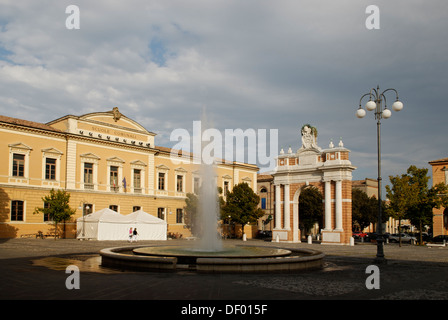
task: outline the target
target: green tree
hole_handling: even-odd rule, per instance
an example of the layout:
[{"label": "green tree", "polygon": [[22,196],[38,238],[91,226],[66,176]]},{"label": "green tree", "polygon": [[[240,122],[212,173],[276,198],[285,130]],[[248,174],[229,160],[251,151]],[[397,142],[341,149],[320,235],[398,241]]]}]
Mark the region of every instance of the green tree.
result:
[{"label": "green tree", "polygon": [[417,191],[416,186],[411,183],[409,176],[404,174],[400,176],[390,176],[389,178],[392,186],[386,185],[386,190],[389,201],[388,205],[386,210],[390,216],[399,221],[399,243],[401,247],[401,220],[405,219],[409,208],[418,200],[416,195]]},{"label": "green tree", "polygon": [[315,223],[322,225],[323,213],[323,204],[322,202],[323,198],[321,193],[315,186],[303,188],[300,194],[299,201],[299,225],[300,229],[304,230],[304,235],[308,234],[310,229],[314,226]]},{"label": "green tree", "polygon": [[[185,211],[184,222],[187,228],[191,230],[192,234],[198,237],[202,231],[202,226],[199,215],[199,196],[193,193],[187,193],[186,196],[184,210]],[[217,199],[221,212],[225,203],[222,196],[222,188],[218,186],[217,191]]]},{"label": "green tree", "polygon": [[187,228],[190,229],[193,235],[197,235],[200,230],[198,228],[200,227],[198,219],[198,197],[196,194],[192,193],[187,193],[186,196],[187,197],[185,200],[186,204],[184,208],[185,211],[184,222]]},{"label": "green tree", "polygon": [[352,189],[352,216],[353,224],[357,224],[361,231],[367,227],[372,223],[377,223],[378,211],[378,201],[375,196],[370,197],[363,191],[359,189]]},{"label": "green tree", "polygon": [[428,225],[432,223],[433,213],[433,208],[439,208],[448,206],[447,187],[443,182],[429,188],[429,182],[428,169],[424,168],[418,168],[412,164],[408,169],[406,174],[399,176],[390,176],[391,186],[386,186],[387,195],[390,201],[388,210],[393,213],[395,218],[402,219],[409,219],[413,225],[417,227],[420,231],[420,243],[422,243],[422,233],[424,225]]},{"label": "green tree", "polygon": [[422,236],[423,226],[432,224],[433,214],[433,208],[439,208],[442,206],[446,207],[448,204],[447,190],[448,191],[447,185],[440,183],[430,188],[429,187],[429,180],[430,178],[427,174],[429,169],[423,168],[418,168],[415,166],[410,166],[407,171],[407,174],[410,178],[410,183],[416,187],[418,200],[409,207],[407,211],[407,217],[413,225],[417,226],[420,232],[420,237],[419,242],[422,243]]},{"label": "green tree", "polygon": [[75,214],[76,210],[69,207],[70,198],[70,194],[64,190],[58,189],[56,192],[53,188],[48,196],[41,197],[45,205],[44,208],[36,207],[33,213],[36,214],[42,213],[48,216],[49,220],[53,221],[55,225],[55,233],[58,234],[58,223],[67,221]]},{"label": "green tree", "polygon": [[265,214],[258,206],[260,200],[258,195],[251,189],[247,183],[241,183],[234,186],[232,191],[227,193],[226,202],[221,211],[221,217],[223,220],[228,218],[229,215],[231,220],[236,223],[241,224],[242,228],[243,236],[244,234],[244,228],[246,224],[253,223],[257,221],[261,217]]}]

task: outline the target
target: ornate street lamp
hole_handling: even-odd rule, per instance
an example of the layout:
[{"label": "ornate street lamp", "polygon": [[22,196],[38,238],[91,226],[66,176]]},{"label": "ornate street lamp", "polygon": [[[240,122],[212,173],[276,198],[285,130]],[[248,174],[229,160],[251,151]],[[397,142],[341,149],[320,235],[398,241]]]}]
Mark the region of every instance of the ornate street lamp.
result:
[{"label": "ornate street lamp", "polygon": [[366,115],[366,111],[362,108],[361,104],[363,97],[369,96],[369,100],[365,106],[366,110],[371,111],[375,111],[375,118],[377,121],[377,143],[378,165],[378,212],[377,235],[377,253],[375,262],[380,263],[386,263],[387,261],[384,255],[383,244],[384,242],[382,226],[382,209],[381,170],[381,133],[380,129],[381,125],[381,119],[387,119],[391,116],[391,112],[387,107],[385,93],[389,91],[394,91],[396,96],[396,100],[392,105],[392,109],[397,112],[403,110],[403,103],[399,101],[397,90],[391,88],[380,92],[379,86],[376,89],[372,88],[370,92],[363,95],[360,100],[359,107],[356,113],[357,118],[362,118]]}]

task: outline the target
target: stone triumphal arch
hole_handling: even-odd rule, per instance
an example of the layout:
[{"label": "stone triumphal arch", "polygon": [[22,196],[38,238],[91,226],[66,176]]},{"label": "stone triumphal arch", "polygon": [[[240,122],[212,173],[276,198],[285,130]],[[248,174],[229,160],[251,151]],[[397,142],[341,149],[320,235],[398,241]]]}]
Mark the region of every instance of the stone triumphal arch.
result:
[{"label": "stone triumphal arch", "polygon": [[296,242],[301,242],[299,226],[299,199],[301,190],[307,186],[313,186],[319,189],[323,195],[324,209],[324,224],[321,230],[322,244],[338,244],[349,245],[352,234],[351,191],[352,187],[352,172],[355,168],[349,160],[349,150],[344,147],[341,139],[336,147],[331,141],[327,149],[321,149],[317,144],[317,129],[306,123],[301,130],[302,146],[294,153],[291,148],[286,152],[282,149],[276,159],[277,163],[273,174],[275,190],[275,214],[273,236],[273,241]]}]

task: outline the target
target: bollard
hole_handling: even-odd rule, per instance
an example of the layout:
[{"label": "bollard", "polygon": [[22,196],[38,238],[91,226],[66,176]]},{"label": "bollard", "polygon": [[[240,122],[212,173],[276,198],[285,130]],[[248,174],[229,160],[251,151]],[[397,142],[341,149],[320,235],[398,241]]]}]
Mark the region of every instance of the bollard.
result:
[{"label": "bollard", "polygon": [[312,238],[310,234],[307,239],[308,239],[308,244],[312,244]]},{"label": "bollard", "polygon": [[243,234],[243,241],[246,241],[247,239],[247,238],[246,234]]}]

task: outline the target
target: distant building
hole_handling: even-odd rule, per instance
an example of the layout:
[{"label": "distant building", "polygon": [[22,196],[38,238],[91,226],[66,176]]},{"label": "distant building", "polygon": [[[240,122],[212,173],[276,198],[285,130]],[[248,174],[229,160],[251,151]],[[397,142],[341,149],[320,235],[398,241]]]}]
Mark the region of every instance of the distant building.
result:
[{"label": "distant building", "polygon": [[352,188],[354,189],[358,189],[366,193],[369,198],[373,196],[378,199],[378,182],[376,179],[366,178],[363,180],[353,180],[352,183]]},{"label": "distant building", "polygon": [[[433,208],[433,236],[442,235],[448,235],[448,208],[443,208],[443,207],[439,209]],[[428,162],[432,167],[432,176],[433,186],[439,183],[443,183],[448,184],[448,158],[442,158],[444,159],[435,160]]]},{"label": "distant building", "polygon": [[265,213],[263,217],[258,220],[258,230],[271,231],[273,230],[274,216],[274,195],[273,176],[269,174],[262,174],[257,175],[257,186],[258,194],[260,198],[260,202],[259,206]]}]

